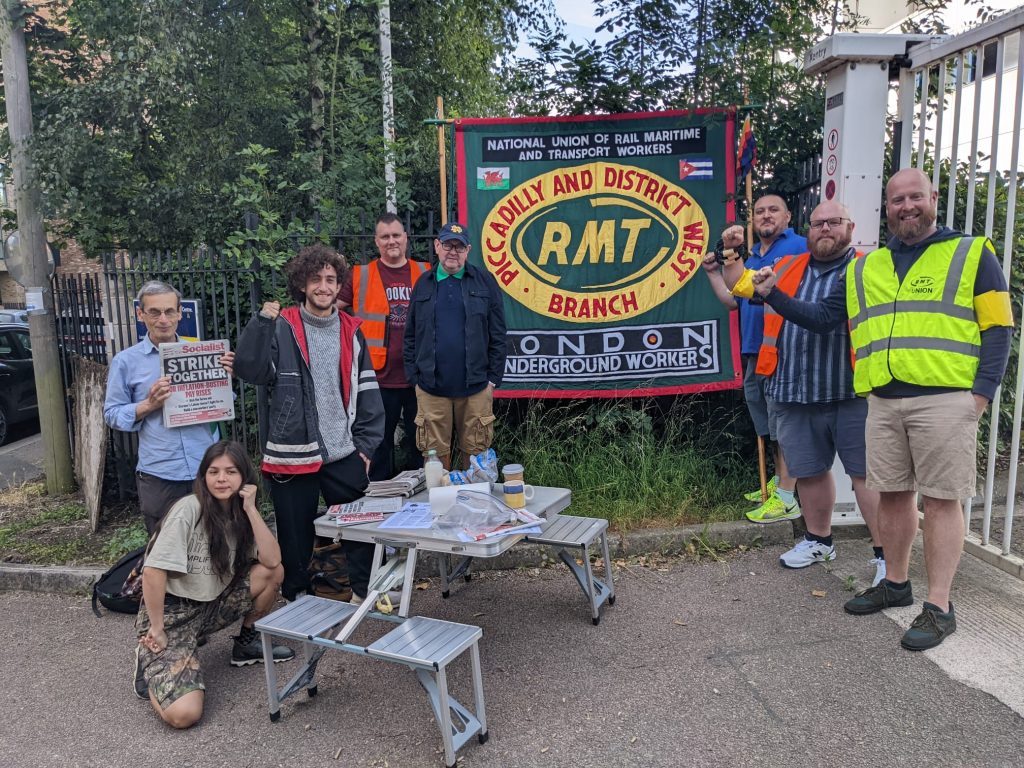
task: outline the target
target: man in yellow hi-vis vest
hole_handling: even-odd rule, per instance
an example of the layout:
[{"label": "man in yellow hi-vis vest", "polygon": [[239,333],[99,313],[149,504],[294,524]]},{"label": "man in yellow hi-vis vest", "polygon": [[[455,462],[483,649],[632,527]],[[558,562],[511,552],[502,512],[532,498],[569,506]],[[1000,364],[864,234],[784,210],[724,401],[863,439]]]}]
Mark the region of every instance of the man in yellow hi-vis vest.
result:
[{"label": "man in yellow hi-vis vest", "polygon": [[887,563],[888,578],[845,603],[846,612],[863,615],[914,603],[908,573],[910,552],[918,526],[916,494],[923,496],[925,557],[929,599],[900,642],[909,651],[935,647],[957,628],[950,591],[962,548],[964,532],[962,500],[976,493],[977,420],[993,397],[1006,368],[1013,325],[1007,282],[988,238],[972,238],[936,224],[938,194],[922,171],[906,168],[893,175],[886,187],[887,222],[892,236],[885,246],[849,263],[844,282],[817,304],[795,301],[774,288],[777,276],[767,267],[753,279],[767,303],[788,320],[820,332],[848,321],[855,356],[854,385],[857,394],[868,398],[867,434],[867,485],[880,491],[879,526]]},{"label": "man in yellow hi-vis vest", "polygon": [[[429,269],[429,265],[408,258],[408,237],[401,220],[394,213],[384,213],[376,221],[374,242],[381,256],[366,265],[354,265],[338,296],[338,306],[363,320],[362,328],[377,377],[385,412],[384,439],[370,461],[369,480],[388,480],[398,471],[422,467],[422,458],[415,446],[417,403],[414,389],[405,377],[403,362],[403,341],[411,290],[417,279]],[[404,436],[402,442],[403,462],[396,467],[394,460],[395,433],[400,420],[403,425]]]}]

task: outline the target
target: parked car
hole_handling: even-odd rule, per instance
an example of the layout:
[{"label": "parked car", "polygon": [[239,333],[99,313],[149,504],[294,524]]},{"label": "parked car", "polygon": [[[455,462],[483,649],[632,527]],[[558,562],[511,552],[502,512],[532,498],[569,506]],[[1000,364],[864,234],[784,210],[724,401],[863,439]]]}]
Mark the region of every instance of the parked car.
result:
[{"label": "parked car", "polygon": [[27,310],[0,309],[0,323],[9,323],[28,324],[28,314]]},{"label": "parked car", "polygon": [[38,407],[28,325],[23,323],[0,322],[0,446],[6,442],[11,425],[37,417]]}]

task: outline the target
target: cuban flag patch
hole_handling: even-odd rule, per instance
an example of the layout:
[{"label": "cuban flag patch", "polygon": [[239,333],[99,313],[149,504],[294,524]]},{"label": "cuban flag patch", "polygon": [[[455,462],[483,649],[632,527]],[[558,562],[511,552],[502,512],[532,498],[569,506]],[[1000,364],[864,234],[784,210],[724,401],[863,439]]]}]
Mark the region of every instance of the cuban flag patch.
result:
[{"label": "cuban flag patch", "polygon": [[681,159],[679,162],[679,176],[680,180],[688,179],[693,180],[709,180],[713,179],[713,162],[711,158],[695,158]]}]

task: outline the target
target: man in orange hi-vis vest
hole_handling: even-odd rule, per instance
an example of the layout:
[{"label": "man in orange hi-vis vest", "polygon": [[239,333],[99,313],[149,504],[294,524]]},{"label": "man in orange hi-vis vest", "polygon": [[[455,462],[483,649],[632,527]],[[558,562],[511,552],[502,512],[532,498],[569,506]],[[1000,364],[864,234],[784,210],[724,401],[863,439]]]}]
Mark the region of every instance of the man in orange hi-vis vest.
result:
[{"label": "man in orange hi-vis vest", "polygon": [[[766,393],[775,402],[778,436],[790,472],[797,480],[807,531],[804,537],[779,558],[782,567],[803,568],[832,560],[836,554],[831,533],[831,519],[836,496],[831,468],[837,452],[852,482],[859,507],[874,541],[872,584],[878,584],[887,574],[877,526],[878,492],[866,487],[865,425],[867,414],[867,401],[857,396],[853,384],[853,364],[848,327],[843,323],[827,333],[816,333],[783,319],[769,304],[764,309],[764,333],[755,371],[766,378]],[[788,295],[807,302],[817,302],[841,280],[850,261],[860,256],[851,245],[854,223],[846,206],[836,201],[824,201],[812,211],[808,236],[809,253],[783,257],[774,266],[778,289]],[[735,295],[748,297],[754,294],[754,270],[746,269],[737,261],[725,264],[722,277]]]},{"label": "man in orange hi-vis vest", "polygon": [[[384,439],[371,459],[369,480],[389,479],[400,470],[422,467],[422,459],[415,445],[417,405],[416,396],[404,373],[402,347],[411,290],[417,279],[429,269],[429,265],[408,258],[408,237],[402,222],[394,213],[384,213],[376,221],[374,242],[381,256],[366,265],[354,265],[339,294],[338,306],[363,320],[361,329],[367,341],[372,362],[376,371],[385,412],[385,426]],[[394,461],[395,433],[400,420],[403,426],[402,452],[405,457],[398,467]]]}]

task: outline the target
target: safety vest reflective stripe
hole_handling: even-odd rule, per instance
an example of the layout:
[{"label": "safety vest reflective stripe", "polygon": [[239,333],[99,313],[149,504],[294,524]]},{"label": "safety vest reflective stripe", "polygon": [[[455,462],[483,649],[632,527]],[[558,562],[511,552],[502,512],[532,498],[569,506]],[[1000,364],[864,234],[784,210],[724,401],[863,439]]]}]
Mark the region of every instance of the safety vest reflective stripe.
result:
[{"label": "safety vest reflective stripe", "polygon": [[973,307],[968,308],[956,303],[957,292],[974,238],[963,237],[954,251],[946,278],[941,299],[937,301],[896,300],[893,304],[881,304],[868,308],[866,300],[866,290],[863,277],[866,260],[861,258],[855,266],[855,279],[859,312],[849,320],[851,331],[866,320],[896,312],[926,312],[937,313],[969,321],[975,320]]},{"label": "safety vest reflective stripe", "polygon": [[[363,320],[361,327],[374,368],[379,371],[384,368],[387,362],[387,322],[390,312],[390,306],[380,274],[378,261],[374,260],[367,265],[358,265],[353,268],[353,313]],[[407,263],[410,271],[410,289],[428,269],[428,265],[409,259]]]},{"label": "safety vest reflective stripe", "polygon": [[[974,307],[974,282],[986,240],[982,238],[963,237],[929,245],[901,279],[896,275],[891,252],[885,247],[858,261],[848,275],[847,300],[851,323],[851,338],[857,363],[854,382],[857,393],[864,395],[895,380],[914,385],[968,388],[972,386],[980,358],[980,329]],[[927,294],[934,299],[921,299]]]},{"label": "safety vest reflective stripe", "polygon": [[856,319],[850,321],[851,330],[856,327],[862,322],[869,319],[879,317],[895,312],[936,312],[959,319],[971,321],[975,320],[974,309],[961,306],[954,303],[950,304],[938,301],[899,300],[892,304],[878,305],[858,313]]},{"label": "safety vest reflective stripe", "polygon": [[[376,282],[383,292],[383,284],[380,280],[376,260],[365,266],[359,265],[353,267],[353,282],[359,286],[356,301],[353,307],[354,313],[366,321],[373,322],[385,322],[388,316],[388,312],[380,313],[374,313],[366,311],[369,286],[370,282]],[[383,345],[383,335],[376,345],[377,346]],[[374,346],[374,341],[367,337],[369,345]],[[366,278],[362,279],[365,270]]]},{"label": "safety vest reflective stripe", "polygon": [[[781,317],[767,302],[764,306],[765,323],[762,344],[772,347],[777,346],[778,336],[782,326],[782,322],[769,321],[769,317]],[[786,256],[777,265],[777,284],[782,281],[783,276],[793,268],[802,259],[798,256]],[[809,255],[805,254],[801,271],[801,275],[809,260]]]},{"label": "safety vest reflective stripe", "polygon": [[899,337],[901,338],[883,339],[875,340],[856,350],[856,359],[861,360],[875,353],[890,350],[910,349],[917,350],[928,350],[954,353],[976,357],[980,355],[980,345],[965,342],[927,337]]}]

